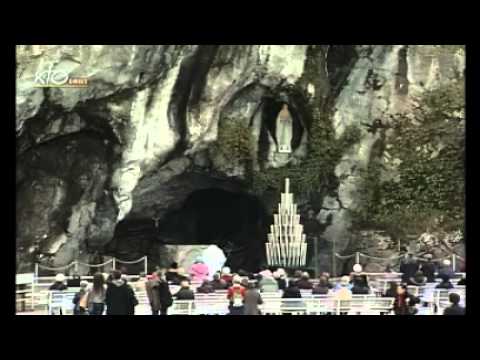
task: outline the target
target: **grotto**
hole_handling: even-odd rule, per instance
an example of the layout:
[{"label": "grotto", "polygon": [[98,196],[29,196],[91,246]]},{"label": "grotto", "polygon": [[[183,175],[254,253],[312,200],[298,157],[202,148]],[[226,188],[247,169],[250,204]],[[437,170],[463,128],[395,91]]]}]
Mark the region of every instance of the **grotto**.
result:
[{"label": "grotto", "polygon": [[[353,212],[361,202],[362,170],[383,159],[391,136],[387,127],[376,132],[368,131],[364,125],[406,110],[420,93],[439,85],[454,82],[465,66],[463,49],[444,50],[432,45],[104,45],[18,45],[17,53],[16,138],[16,221],[17,271],[32,271],[35,262],[54,267],[64,266],[76,260],[88,262],[92,253],[132,260],[148,255],[150,271],[157,265],[169,266],[165,248],[171,245],[217,245],[225,254],[232,269],[256,270],[265,263],[265,243],[285,176],[292,177],[292,188],[304,222],[308,209],[314,209],[320,236],[324,244],[315,260],[323,271],[332,271],[332,248],[339,253],[351,253],[367,245],[356,234]],[[54,64],[53,70],[88,79],[88,86],[79,88],[34,87],[35,74],[49,64]],[[391,247],[376,256],[394,256],[396,249]],[[381,141],[382,154],[375,151]],[[281,123],[279,113],[287,120]]]}]

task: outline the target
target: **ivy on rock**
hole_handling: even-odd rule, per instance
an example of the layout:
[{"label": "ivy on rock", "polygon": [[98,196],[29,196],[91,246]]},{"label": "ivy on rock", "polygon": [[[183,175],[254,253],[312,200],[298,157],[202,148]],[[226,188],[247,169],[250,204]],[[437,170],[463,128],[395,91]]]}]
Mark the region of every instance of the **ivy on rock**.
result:
[{"label": "ivy on rock", "polygon": [[357,226],[383,228],[396,237],[422,233],[428,228],[449,232],[464,228],[464,128],[465,124],[464,109],[464,80],[460,79],[425,93],[417,101],[412,112],[394,115],[391,122],[392,132],[388,139],[388,158],[396,160],[396,165],[388,171],[394,171],[395,175],[387,180],[381,180],[384,164],[379,157],[371,161],[368,170],[363,175],[363,186],[358,190],[362,197],[361,206],[352,211]]}]

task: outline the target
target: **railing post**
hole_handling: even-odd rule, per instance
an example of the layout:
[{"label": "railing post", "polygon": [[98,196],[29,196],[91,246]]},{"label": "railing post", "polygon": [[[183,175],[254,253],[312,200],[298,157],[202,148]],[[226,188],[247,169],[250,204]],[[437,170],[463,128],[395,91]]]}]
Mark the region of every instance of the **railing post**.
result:
[{"label": "railing post", "polygon": [[456,274],[456,254],[452,254],[452,264],[453,270]]},{"label": "railing post", "polygon": [[336,275],[336,248],[335,243],[336,245],[335,239],[333,239],[332,254],[332,276],[335,277]]},{"label": "railing post", "polygon": [[75,274],[78,274],[78,260],[74,261],[74,270]]},{"label": "railing post", "polygon": [[145,256],[144,261],[144,267],[145,277],[148,273],[148,258],[149,257]]},{"label": "railing post", "polygon": [[314,254],[315,260],[314,258],[315,264],[315,277],[318,278],[319,276],[318,256],[318,239],[315,235],[314,240]]},{"label": "railing post", "polygon": [[35,263],[35,278],[37,279],[39,275],[38,276],[39,272],[39,264],[37,263]]},{"label": "railing post", "polygon": [[355,263],[358,264],[360,263],[360,252],[356,252],[355,259]]},{"label": "railing post", "polygon": [[112,269],[115,270],[116,270],[116,261],[115,257],[113,257],[112,262]]}]

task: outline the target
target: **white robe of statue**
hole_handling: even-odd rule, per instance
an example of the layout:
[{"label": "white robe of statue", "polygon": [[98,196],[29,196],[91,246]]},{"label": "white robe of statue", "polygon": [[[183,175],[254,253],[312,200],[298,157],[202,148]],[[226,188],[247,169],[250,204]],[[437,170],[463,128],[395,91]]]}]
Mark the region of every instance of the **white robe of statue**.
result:
[{"label": "white robe of statue", "polygon": [[209,277],[212,278],[213,274],[218,271],[222,269],[226,261],[225,255],[221,249],[215,245],[211,245],[202,252],[202,259],[204,263],[208,266],[209,270]]},{"label": "white robe of statue", "polygon": [[277,140],[278,144],[278,152],[283,153],[291,153],[292,128],[293,121],[290,113],[288,109],[288,105],[284,104],[277,118],[276,135]]}]

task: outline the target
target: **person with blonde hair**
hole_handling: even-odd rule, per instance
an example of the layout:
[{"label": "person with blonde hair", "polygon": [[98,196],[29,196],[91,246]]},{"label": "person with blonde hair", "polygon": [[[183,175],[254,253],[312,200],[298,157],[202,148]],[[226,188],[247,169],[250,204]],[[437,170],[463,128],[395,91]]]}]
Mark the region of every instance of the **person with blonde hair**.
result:
[{"label": "person with blonde hair", "polygon": [[347,276],[342,276],[340,280],[339,287],[335,292],[334,295],[335,300],[351,300],[352,298],[352,293],[349,287],[350,283],[350,278]]}]

